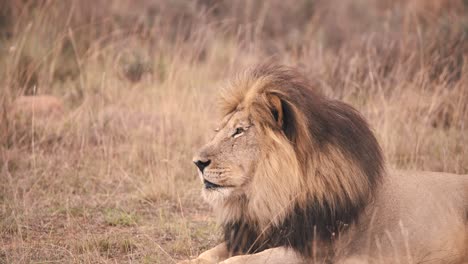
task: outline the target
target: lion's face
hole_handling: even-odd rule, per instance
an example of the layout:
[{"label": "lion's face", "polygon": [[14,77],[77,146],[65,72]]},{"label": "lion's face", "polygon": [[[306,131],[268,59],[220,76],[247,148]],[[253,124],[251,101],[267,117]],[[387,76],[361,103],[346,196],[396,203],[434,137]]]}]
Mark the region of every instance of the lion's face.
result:
[{"label": "lion's face", "polygon": [[198,151],[193,160],[198,168],[199,176],[204,184],[203,193],[204,198],[210,203],[214,205],[227,200],[228,198],[243,194],[243,189],[248,185],[255,170],[255,166],[258,161],[260,152],[258,133],[256,128],[249,119],[248,114],[243,111],[237,111],[232,114],[226,116],[211,141],[204,146]]}]

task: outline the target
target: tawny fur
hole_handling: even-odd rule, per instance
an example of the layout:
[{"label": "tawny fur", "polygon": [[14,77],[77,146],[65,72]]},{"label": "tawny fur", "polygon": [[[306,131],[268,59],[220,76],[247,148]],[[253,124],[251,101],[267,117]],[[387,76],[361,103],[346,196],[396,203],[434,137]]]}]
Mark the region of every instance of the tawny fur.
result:
[{"label": "tawny fur", "polygon": [[223,94],[222,109],[225,117],[215,137],[198,152],[194,161],[203,161],[207,167],[200,170],[201,179],[219,186],[216,190],[204,189],[204,196],[213,206],[224,232],[224,243],[202,254],[194,263],[216,263],[223,260],[227,263],[268,263],[271,256],[278,263],[291,263],[332,261],[338,263],[386,263],[396,260],[401,263],[416,263],[422,261],[433,263],[462,263],[466,260],[468,204],[468,177],[463,175],[417,172],[386,171],[379,145],[367,123],[355,109],[345,103],[328,99],[320,94],[302,74],[291,68],[267,64],[250,69],[231,82]]},{"label": "tawny fur", "polygon": [[[347,207],[359,207],[371,198],[372,191],[383,173],[383,159],[378,143],[362,118],[353,108],[339,102],[328,100],[318,93],[302,75],[290,68],[272,65],[261,65],[238,76],[222,94],[222,108],[226,116],[240,110],[247,112],[252,120],[261,130],[263,148],[269,153],[259,162],[254,178],[255,193],[249,198],[250,202],[247,209],[255,220],[260,222],[260,226],[281,220],[284,213],[289,212],[295,201],[301,206],[305,206],[313,198],[318,204],[331,206],[328,210],[338,211],[352,209]],[[349,146],[343,146],[341,142],[326,133],[340,133],[341,126],[333,126],[340,118],[351,124],[363,126],[352,131],[359,137],[366,138],[367,149],[372,158],[365,162],[372,162],[372,171],[367,171],[356,159],[361,158],[358,153],[353,161],[350,157]],[[284,131],[273,122],[272,115],[272,98],[279,98],[289,112],[287,118],[295,120],[288,120],[291,131]],[[342,116],[343,112],[349,116]],[[285,115],[283,110],[280,115]]]}]

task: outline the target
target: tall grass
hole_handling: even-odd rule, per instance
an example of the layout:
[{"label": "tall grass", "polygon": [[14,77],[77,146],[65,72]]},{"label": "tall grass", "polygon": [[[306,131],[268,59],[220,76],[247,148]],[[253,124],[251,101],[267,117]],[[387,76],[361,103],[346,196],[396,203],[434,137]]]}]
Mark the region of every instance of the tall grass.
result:
[{"label": "tall grass", "polygon": [[[242,0],[238,1],[130,1],[31,1],[9,0],[0,4],[0,263],[61,262],[147,262],[166,263],[192,255],[214,244],[218,236],[208,209],[199,198],[199,186],[190,156],[209,136],[216,123],[216,96],[225,78],[251,64],[269,60],[299,67],[328,96],[346,101],[361,110],[378,136],[390,167],[410,169],[468,173],[467,133],[468,109],[468,17],[466,1],[448,0],[413,0],[409,1],[371,0],[344,1],[304,0],[295,2]],[[39,116],[12,113],[15,100],[24,95],[52,95],[63,101],[65,110],[58,118],[46,119]]]}]

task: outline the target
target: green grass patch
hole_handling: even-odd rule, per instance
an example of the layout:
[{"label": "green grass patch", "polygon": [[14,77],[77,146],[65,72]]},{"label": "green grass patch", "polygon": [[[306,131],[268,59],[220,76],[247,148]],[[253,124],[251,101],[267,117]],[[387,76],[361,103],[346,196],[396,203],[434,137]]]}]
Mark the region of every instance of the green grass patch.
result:
[{"label": "green grass patch", "polygon": [[111,208],[109,208],[104,210],[104,217],[105,223],[111,226],[134,226],[136,225],[138,221],[138,217],[135,213],[131,213],[123,211],[123,210]]}]

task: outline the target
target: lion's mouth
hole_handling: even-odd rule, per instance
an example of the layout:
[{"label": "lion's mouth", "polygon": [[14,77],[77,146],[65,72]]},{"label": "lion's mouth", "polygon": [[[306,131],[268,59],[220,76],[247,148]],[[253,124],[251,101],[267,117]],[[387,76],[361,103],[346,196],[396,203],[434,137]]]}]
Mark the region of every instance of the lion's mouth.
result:
[{"label": "lion's mouth", "polygon": [[209,181],[205,179],[203,181],[205,188],[206,189],[211,189],[209,190],[217,189],[221,189],[221,188],[225,189],[229,188],[233,188],[236,186],[234,185],[219,185]]},{"label": "lion's mouth", "polygon": [[203,182],[206,189],[211,189],[222,188],[223,186],[213,183],[205,179],[204,178]]}]

